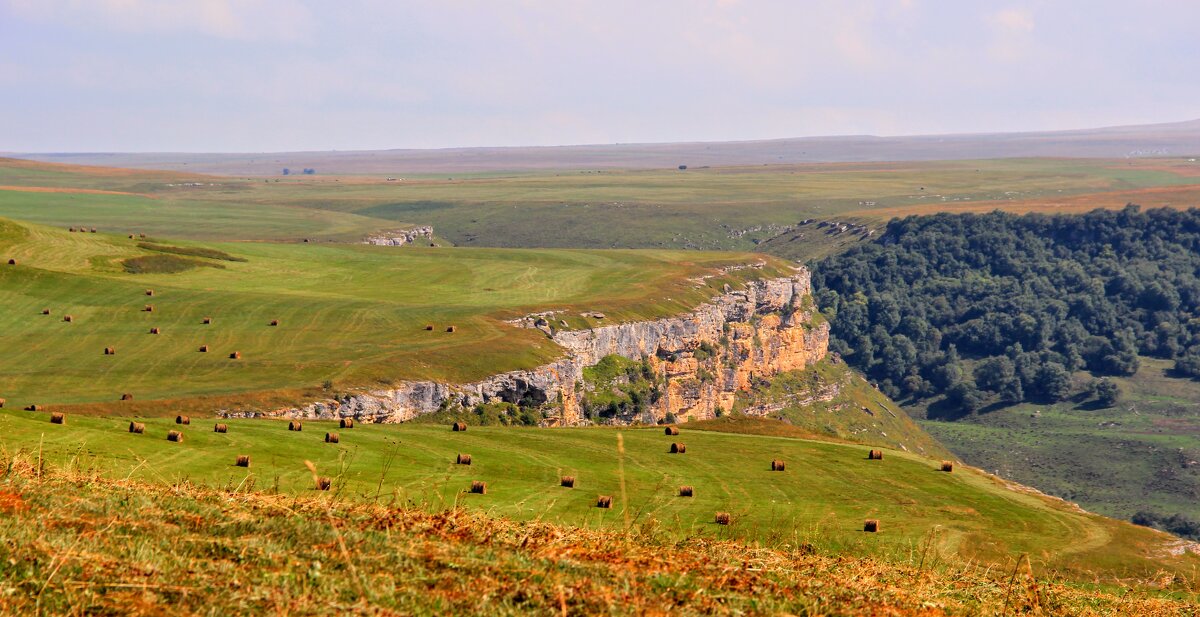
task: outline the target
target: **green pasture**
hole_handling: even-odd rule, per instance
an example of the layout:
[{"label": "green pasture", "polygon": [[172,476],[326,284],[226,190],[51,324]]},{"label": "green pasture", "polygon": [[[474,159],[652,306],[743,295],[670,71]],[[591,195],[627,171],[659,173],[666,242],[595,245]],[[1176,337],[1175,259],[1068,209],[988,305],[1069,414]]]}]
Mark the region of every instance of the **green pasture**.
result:
[{"label": "green pasture", "polygon": [[[51,464],[96,470],[108,476],[171,483],[183,481],[241,489],[313,492],[313,478],[303,461],[312,461],[319,475],[332,478],[334,498],[423,505],[433,508],[459,505],[521,520],[537,519],[595,528],[651,524],[689,536],[737,537],[774,544],[812,544],[823,548],[908,558],[930,545],[933,559],[1003,560],[1028,552],[1040,568],[1102,571],[1107,575],[1129,575],[1157,566],[1138,553],[1139,543],[1158,539],[1151,532],[1076,511],[1037,496],[1009,490],[994,479],[960,467],[950,474],[938,470],[938,461],[887,449],[883,461],[868,461],[865,447],[776,437],[690,431],[685,424],[679,437],[664,436],[662,429],[525,429],[474,426],[461,433],[439,424],[361,425],[340,430],[336,422],[304,421],[302,432],[289,431],[285,420],[227,420],[228,434],[213,433],[213,420],[194,419],[182,427],[169,418],[145,418],[145,434],[127,433],[129,418],[68,416],[64,425],[50,424],[47,413],[0,412],[0,444],[10,455],[18,450]],[[727,528],[713,523],[716,511],[730,512],[733,524]],[[881,533],[862,532],[867,517],[881,520]],[[486,495],[468,493],[472,481],[487,482]],[[613,496],[613,509],[596,508],[598,495]],[[166,440],[167,431],[179,429],[185,436],[180,444]],[[249,469],[233,466],[238,454],[252,457]],[[694,498],[676,496],[680,485],[693,486]],[[684,454],[668,453],[672,441],[687,444]],[[472,465],[454,464],[459,452],[472,455]],[[324,443],[325,432],[339,432],[340,444]],[[576,477],[575,488],[560,487],[563,474]],[[784,460],[786,472],[770,471],[772,459]]]}]

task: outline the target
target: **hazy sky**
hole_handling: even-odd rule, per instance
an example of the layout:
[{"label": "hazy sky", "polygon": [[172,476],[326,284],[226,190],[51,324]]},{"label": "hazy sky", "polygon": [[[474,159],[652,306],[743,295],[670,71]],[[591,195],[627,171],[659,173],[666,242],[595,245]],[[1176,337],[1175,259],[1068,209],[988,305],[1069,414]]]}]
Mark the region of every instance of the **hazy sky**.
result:
[{"label": "hazy sky", "polygon": [[1183,120],[1200,117],[1200,2],[1193,0],[974,1],[970,0],[658,0],[539,1],[259,0],[0,0],[0,151],[268,151],[751,139],[838,134],[899,134],[1053,129]]}]

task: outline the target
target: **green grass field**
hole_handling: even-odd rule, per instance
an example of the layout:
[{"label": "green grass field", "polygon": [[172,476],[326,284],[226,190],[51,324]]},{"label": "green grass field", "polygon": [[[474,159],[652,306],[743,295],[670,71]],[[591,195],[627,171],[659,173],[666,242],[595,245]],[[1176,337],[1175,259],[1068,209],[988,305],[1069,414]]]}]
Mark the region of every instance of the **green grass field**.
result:
[{"label": "green grass field", "polygon": [[[660,429],[525,429],[477,426],[458,433],[441,424],[365,425],[343,430],[328,422],[306,422],[301,432],[292,432],[284,421],[230,420],[228,434],[213,433],[211,420],[180,427],[169,419],[147,418],[145,435],[127,433],[128,418],[69,416],[65,425],[50,424],[46,413],[0,412],[0,448],[11,454],[20,451],[59,466],[95,470],[110,478],[131,478],[169,484],[185,480],[203,485],[276,490],[287,493],[312,491],[313,480],[303,461],[313,461],[319,474],[333,478],[334,493],[342,499],[442,508],[457,505],[521,520],[537,520],[593,528],[653,524],[680,537],[740,538],[775,545],[811,544],[823,550],[909,559],[930,536],[940,559],[1000,562],[1028,552],[1041,571],[1070,572],[1073,576],[1144,577],[1159,568],[1185,568],[1200,564],[1194,557],[1166,556],[1167,536],[1077,511],[1062,503],[1011,490],[997,480],[963,468],[944,474],[933,460],[887,449],[884,461],[867,461],[866,447],[784,438],[684,430],[680,437],[666,437]],[[869,535],[861,530],[864,518],[881,519],[882,532]],[[712,523],[715,511],[731,512],[734,523],[727,528]],[[466,489],[476,480],[488,483],[485,495],[467,494]],[[173,444],[164,438],[169,429],[183,429],[185,441]],[[611,511],[595,507],[598,494],[614,497]],[[322,441],[326,431],[340,432],[341,442],[333,446]],[[232,465],[239,454],[251,455],[249,470]],[[668,454],[671,441],[687,443],[685,454]],[[575,489],[559,487],[561,475],[576,476]],[[694,486],[694,498],[677,497],[679,485]],[[785,460],[788,471],[770,472],[771,459]],[[459,452],[474,457],[470,466],[454,464]]]},{"label": "green grass field", "polygon": [[185,257],[205,266],[173,274],[128,274],[121,263],[135,257],[182,259],[137,240],[103,234],[79,233],[0,220],[0,327],[7,348],[0,358],[0,395],[12,405],[115,402],[124,392],[135,395],[127,410],[137,410],[140,401],[315,388],[330,380],[339,388],[386,384],[402,379],[436,379],[459,383],[509,370],[531,368],[557,357],[562,352],[540,332],[511,327],[502,320],[549,308],[568,311],[564,318],[581,328],[588,324],[579,311],[603,311],[608,321],[648,319],[684,312],[720,292],[722,284],[783,273],[783,263],[744,269],[697,284],[687,279],[715,272],[720,266],[770,260],[745,254],[650,251],[625,252],[374,247],[348,244],[186,244],[186,248],[216,249],[242,261]]}]

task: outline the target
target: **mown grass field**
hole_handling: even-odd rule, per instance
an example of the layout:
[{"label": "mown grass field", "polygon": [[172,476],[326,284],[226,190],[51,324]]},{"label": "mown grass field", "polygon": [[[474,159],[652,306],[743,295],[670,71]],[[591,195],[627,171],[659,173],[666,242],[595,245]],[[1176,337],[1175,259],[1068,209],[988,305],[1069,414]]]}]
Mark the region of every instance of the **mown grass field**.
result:
[{"label": "mown grass field", "polygon": [[[1039,571],[1068,573],[1085,579],[1144,578],[1163,568],[1184,573],[1200,562],[1196,555],[1171,556],[1169,536],[1076,511],[1067,504],[1010,489],[998,480],[961,467],[950,474],[939,471],[935,460],[887,449],[884,461],[867,461],[865,446],[749,435],[684,430],[679,437],[666,437],[661,429],[522,429],[483,426],[456,433],[441,424],[365,425],[341,430],[333,422],[305,422],[301,432],[289,431],[284,421],[228,420],[229,433],[213,433],[211,419],[180,427],[170,419],[147,418],[145,434],[127,433],[128,418],[68,416],[65,425],[50,424],[46,413],[0,412],[0,450],[37,457],[51,465],[92,470],[108,478],[145,480],[165,485],[186,481],[210,486],[300,494],[314,493],[312,476],[303,461],[313,461],[319,474],[333,479],[333,496],[350,501],[410,505],[438,510],[458,506],[521,520],[537,520],[599,529],[651,524],[678,538],[742,539],[773,545],[810,545],[824,551],[909,559],[930,543],[939,559],[999,563],[1028,553]],[[713,523],[716,511],[731,512],[733,523],[727,527]],[[862,532],[867,517],[881,520],[881,533]],[[472,481],[487,482],[487,494],[467,494]],[[166,432],[180,428],[186,437],[181,444],[167,441]],[[613,496],[613,509],[596,508],[597,495]],[[668,454],[672,440],[687,444],[685,454]],[[248,470],[232,464],[240,453],[252,457]],[[694,498],[676,496],[680,485],[694,486]],[[563,474],[577,478],[573,489],[558,486]],[[771,472],[771,459],[785,460],[787,471]],[[323,442],[327,430],[341,434],[338,445]],[[454,464],[459,452],[472,455],[472,465]]]},{"label": "mown grass field", "polygon": [[[129,274],[122,265],[125,259],[166,255],[141,241],[115,235],[83,233],[0,220],[0,332],[4,332],[5,350],[0,356],[0,395],[13,407],[89,403],[138,412],[146,401],[319,388],[329,381],[337,388],[387,384],[404,378],[463,382],[505,371],[536,366],[557,357],[562,352],[540,332],[512,327],[502,320],[541,310],[564,310],[563,318],[578,328],[603,321],[579,316],[582,311],[603,311],[607,321],[649,319],[684,312],[721,291],[722,285],[786,272],[786,265],[768,258],[743,254],[652,251],[581,251],[370,247],[350,244],[184,243],[183,249],[215,249],[241,261],[185,257],[203,265],[181,273]],[[690,278],[716,274],[720,266],[768,262],[763,268],[744,268],[697,284]],[[235,399],[219,404],[253,403],[253,398]],[[133,402],[116,403],[125,392],[133,395]],[[179,242],[154,239],[173,247]]]}]

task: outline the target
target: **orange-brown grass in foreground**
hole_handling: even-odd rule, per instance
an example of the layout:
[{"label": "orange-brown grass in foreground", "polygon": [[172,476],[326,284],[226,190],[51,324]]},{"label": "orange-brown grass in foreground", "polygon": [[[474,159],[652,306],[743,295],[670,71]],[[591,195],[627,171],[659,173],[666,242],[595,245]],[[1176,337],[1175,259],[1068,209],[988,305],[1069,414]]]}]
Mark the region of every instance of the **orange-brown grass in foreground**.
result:
[{"label": "orange-brown grass in foreground", "polygon": [[671,542],[650,523],[624,533],[515,522],[457,509],[400,507],[342,500],[337,490],[296,497],[253,491],[248,483],[220,490],[185,484],[171,486],[104,480],[86,470],[55,471],[29,458],[4,456],[0,489],[0,587],[0,612],[7,614],[331,614],[691,614],[977,615],[982,614],[1174,615],[1197,609],[1182,592],[1090,589],[1039,579],[1023,559],[1006,571],[906,565],[879,560],[817,554],[811,548],[763,549],[713,537]]}]

